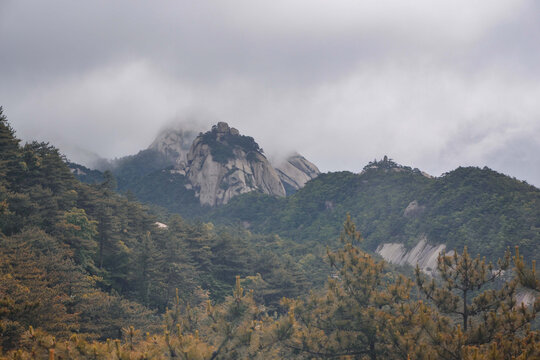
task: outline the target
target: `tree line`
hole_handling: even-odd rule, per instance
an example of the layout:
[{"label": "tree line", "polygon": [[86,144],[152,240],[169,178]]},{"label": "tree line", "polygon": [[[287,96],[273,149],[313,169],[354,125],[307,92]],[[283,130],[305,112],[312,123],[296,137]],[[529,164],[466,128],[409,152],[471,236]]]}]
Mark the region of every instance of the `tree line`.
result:
[{"label": "tree line", "polygon": [[[540,356],[540,335],[532,325],[540,306],[538,295],[540,285],[534,263],[529,267],[518,251],[512,258],[508,252],[496,266],[470,254],[467,249],[450,256],[440,255],[438,262],[439,278],[429,278],[418,269],[413,279],[400,275],[362,249],[363,240],[350,216],[345,221],[337,246],[324,250],[329,277],[323,288],[313,287],[310,270],[321,272],[321,266],[315,266],[306,249],[276,235],[257,235],[245,230],[186,220],[176,215],[158,218],[139,203],[114,191],[114,178],[108,173],[100,183],[93,185],[82,184],[75,179],[58,150],[48,144],[34,142],[22,146],[0,110],[0,357],[12,359],[58,358],[91,359],[301,359],[324,358],[363,359],[528,359]],[[526,307],[516,302],[516,291],[527,288],[537,301]],[[166,222],[167,228],[156,226],[157,219]]]}]

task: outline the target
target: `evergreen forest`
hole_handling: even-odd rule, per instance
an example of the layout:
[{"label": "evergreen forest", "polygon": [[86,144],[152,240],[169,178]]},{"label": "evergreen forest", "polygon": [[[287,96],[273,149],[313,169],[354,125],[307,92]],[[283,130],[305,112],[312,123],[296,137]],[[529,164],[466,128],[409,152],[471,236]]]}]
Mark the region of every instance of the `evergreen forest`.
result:
[{"label": "evergreen forest", "polygon": [[[47,143],[21,143],[0,107],[0,359],[476,359],[540,359],[540,333],[536,314],[540,311],[540,278],[535,265],[540,253],[540,191],[535,187],[485,168],[459,168],[439,178],[428,178],[418,170],[398,165],[388,158],[368,164],[360,175],[347,172],[322,174],[293,195],[281,199],[253,192],[233,198],[229,204],[213,209],[200,207],[183,185],[184,177],[165,171],[170,164],[149,152],[125,160],[124,166],[102,173],[80,167],[78,173],[57,148]],[[418,268],[391,266],[374,253],[383,242],[398,242],[413,248],[421,233],[434,243],[444,242],[452,253],[438,255],[435,278]],[[244,136],[241,145],[260,152],[252,138]],[[516,295],[526,293],[531,301],[519,302]],[[411,215],[403,213],[415,200]],[[147,168],[134,166],[136,162],[146,164]],[[170,194],[156,194],[157,188]]]}]

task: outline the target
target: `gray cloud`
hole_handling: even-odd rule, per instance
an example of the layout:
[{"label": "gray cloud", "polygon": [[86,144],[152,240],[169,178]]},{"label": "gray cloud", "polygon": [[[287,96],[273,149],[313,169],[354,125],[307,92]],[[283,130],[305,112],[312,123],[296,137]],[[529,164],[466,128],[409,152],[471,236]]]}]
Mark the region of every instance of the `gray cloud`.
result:
[{"label": "gray cloud", "polygon": [[368,161],[386,154],[400,162],[438,175],[460,165],[486,165],[540,186],[540,142],[540,45],[539,3],[533,0],[474,2],[459,0],[435,4],[427,0],[332,1],[315,0],[258,2],[243,0],[219,1],[95,1],[89,2],[4,0],[0,5],[0,101],[21,138],[49,140],[65,149],[81,148],[110,158],[134,153],[148,145],[161,128],[172,121],[197,118],[202,127],[222,119],[255,138],[272,157],[298,150],[325,170],[360,170]]}]

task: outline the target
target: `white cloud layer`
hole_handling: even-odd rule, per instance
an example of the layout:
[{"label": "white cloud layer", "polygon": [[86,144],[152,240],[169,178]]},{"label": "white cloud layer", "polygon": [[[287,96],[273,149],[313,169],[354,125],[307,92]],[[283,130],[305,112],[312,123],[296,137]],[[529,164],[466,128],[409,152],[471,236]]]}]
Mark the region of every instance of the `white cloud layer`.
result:
[{"label": "white cloud layer", "polygon": [[540,42],[539,3],[531,0],[476,2],[458,0],[450,2],[382,0],[376,1],[214,1],[96,1],[90,2],[8,0],[0,3],[0,102],[21,138],[48,140],[66,149],[82,148],[110,158],[130,154],[148,146],[160,128],[171,121],[197,118],[205,127],[216,121],[226,121],[257,140],[269,155],[278,156],[296,149],[325,170],[359,170],[370,160],[387,154],[399,162],[438,175],[461,165],[488,166],[540,186]]}]

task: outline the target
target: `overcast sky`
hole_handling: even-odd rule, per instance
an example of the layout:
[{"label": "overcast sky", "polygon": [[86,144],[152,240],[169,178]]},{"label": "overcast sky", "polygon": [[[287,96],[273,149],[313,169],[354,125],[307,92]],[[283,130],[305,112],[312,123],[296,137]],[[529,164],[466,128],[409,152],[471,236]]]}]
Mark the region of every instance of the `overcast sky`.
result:
[{"label": "overcast sky", "polygon": [[436,176],[460,166],[486,166],[540,186],[540,0],[445,1],[365,0],[338,1],[319,0],[141,1],[131,0],[55,1],[0,0],[0,103],[20,138],[50,141],[77,161],[85,150],[110,158],[136,153],[149,145],[162,127],[174,121],[196,120],[206,127],[221,120],[254,137],[270,156],[297,150],[325,171],[345,170],[358,171],[369,161],[387,155],[402,164],[417,167]]}]

